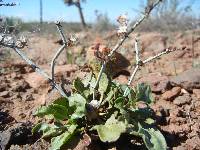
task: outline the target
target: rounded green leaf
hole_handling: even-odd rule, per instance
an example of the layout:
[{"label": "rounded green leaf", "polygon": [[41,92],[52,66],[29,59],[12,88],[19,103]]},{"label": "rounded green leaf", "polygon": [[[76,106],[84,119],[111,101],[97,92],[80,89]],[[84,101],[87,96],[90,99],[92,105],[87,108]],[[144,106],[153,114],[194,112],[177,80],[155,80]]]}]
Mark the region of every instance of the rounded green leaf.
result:
[{"label": "rounded green leaf", "polygon": [[142,137],[144,142],[146,146],[149,150],[165,150],[167,149],[167,145],[164,137],[160,131],[156,129],[152,128],[144,128],[140,126],[142,125],[139,125],[139,130],[138,132],[141,137]]},{"label": "rounded green leaf", "polygon": [[124,122],[116,120],[114,116],[113,114],[106,122],[105,125],[98,125],[93,128],[96,129],[101,140],[101,141],[106,142],[113,142],[118,140],[121,134],[125,132],[126,130],[126,126]]},{"label": "rounded green leaf", "polygon": [[51,139],[51,145],[50,150],[59,150],[61,147],[62,146],[68,142],[73,136],[75,132],[77,125],[72,125],[67,129],[69,130],[65,132],[58,136]]},{"label": "rounded green leaf", "polygon": [[86,103],[86,99],[82,96],[79,94],[73,94],[73,95],[69,97],[69,105],[70,107],[74,107],[75,109],[75,110],[72,115],[71,118],[71,119],[75,119],[82,118],[86,113],[86,106],[85,108]]}]

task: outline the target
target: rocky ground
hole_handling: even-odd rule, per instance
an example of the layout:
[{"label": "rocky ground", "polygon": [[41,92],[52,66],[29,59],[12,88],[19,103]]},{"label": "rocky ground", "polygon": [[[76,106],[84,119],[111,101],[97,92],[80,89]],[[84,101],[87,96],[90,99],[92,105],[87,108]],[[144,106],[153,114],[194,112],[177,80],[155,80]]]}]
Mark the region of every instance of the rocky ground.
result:
[{"label": "rocky ground", "polygon": [[[181,33],[174,33],[174,35],[165,35],[158,33],[140,33],[142,55],[144,59],[150,56],[169,46],[174,46],[181,49],[181,50],[164,56],[160,59],[149,64],[141,69],[132,85],[144,82],[150,84],[152,89],[155,100],[155,104],[151,106],[155,112],[158,126],[166,138],[169,149],[180,150],[187,150],[200,149],[200,102],[200,39],[200,31],[196,31],[193,43],[191,40],[192,32]],[[51,91],[49,83],[42,77],[33,71],[33,69],[22,61],[15,54],[13,56],[0,63],[0,149],[10,149],[14,150],[21,149],[27,150],[28,149],[48,149],[49,141],[41,140],[37,141],[39,137],[31,134],[31,128],[40,120],[32,115],[38,106],[48,104],[60,95],[55,91]],[[36,38],[35,35],[31,35],[29,43],[29,50],[24,50],[33,60],[48,72],[50,59],[58,46],[54,41],[57,40],[52,37],[44,38],[45,37]],[[56,70],[56,78],[58,83],[63,77],[68,84],[67,88],[70,89],[70,82],[77,76],[83,77],[83,68],[78,65],[68,65],[63,55],[59,60]],[[132,64],[134,59],[134,53],[132,49],[134,40],[130,37],[123,49],[118,50],[128,58]],[[74,53],[82,56],[86,55],[89,44],[82,46],[78,46],[72,49]],[[99,42],[106,43],[106,41],[112,44],[115,39],[107,41],[110,36],[109,33],[106,38],[95,38],[92,43]],[[91,41],[92,37],[89,33],[84,34],[80,32],[80,42],[84,43],[84,40]],[[127,83],[128,76],[120,75],[115,80],[122,83]],[[78,144],[75,149],[81,149],[81,144]],[[131,72],[131,66],[125,70]],[[1,47],[0,54],[4,50]]]}]

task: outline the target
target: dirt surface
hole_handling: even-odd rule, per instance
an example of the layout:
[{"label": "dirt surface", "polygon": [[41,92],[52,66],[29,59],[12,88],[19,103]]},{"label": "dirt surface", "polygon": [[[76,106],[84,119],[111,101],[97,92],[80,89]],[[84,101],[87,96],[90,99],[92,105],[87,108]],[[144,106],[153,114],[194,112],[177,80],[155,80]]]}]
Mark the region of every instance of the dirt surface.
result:
[{"label": "dirt surface", "polygon": [[[155,104],[151,106],[155,112],[155,119],[160,129],[166,138],[169,149],[180,150],[189,150],[200,149],[200,73],[199,68],[194,66],[199,66],[200,62],[200,31],[195,31],[195,35],[192,35],[193,32],[175,33],[167,35],[163,35],[159,33],[140,33],[140,40],[143,59],[153,55],[170,46],[179,48],[180,50],[164,56],[158,60],[154,61],[143,68],[136,76],[136,80],[132,85],[144,82],[150,84],[152,89],[155,100]],[[55,98],[61,96],[54,90],[52,90],[47,80],[35,73],[33,69],[22,61],[16,54],[12,53],[12,57],[0,62],[0,149],[9,149],[16,150],[21,149],[28,150],[26,149],[44,150],[49,148],[49,141],[39,140],[39,135],[31,135],[31,128],[41,120],[32,115],[38,106],[51,103]],[[81,43],[86,40],[85,44],[81,46],[79,45],[71,49],[76,57],[77,65],[68,64],[64,53],[57,63],[56,72],[56,79],[58,83],[62,79],[66,79],[66,89],[70,92],[70,82],[77,76],[83,77],[85,69],[78,65],[86,63],[84,59],[90,46],[89,41],[93,43],[101,42],[111,47],[116,40],[115,37],[109,41],[103,38],[93,39],[90,33],[79,33]],[[38,64],[48,72],[50,61],[59,45],[54,42],[58,39],[51,37],[39,37],[32,34],[28,44],[29,48],[24,49],[24,52]],[[102,147],[102,143],[93,143],[88,149],[132,149],[130,148],[145,149],[141,146],[127,145],[123,138],[118,141],[118,145]],[[135,35],[132,35],[125,44],[123,48],[119,49],[119,52],[126,56],[133,65],[134,61],[133,43]],[[77,140],[77,142],[70,147],[73,149],[86,149],[81,140]],[[121,83],[127,83],[128,79],[128,75],[120,75],[114,79]],[[3,57],[4,48],[0,48],[0,53]],[[130,65],[126,70],[130,72],[133,70]],[[191,42],[192,36],[194,40]],[[129,147],[124,147],[126,145]]]}]

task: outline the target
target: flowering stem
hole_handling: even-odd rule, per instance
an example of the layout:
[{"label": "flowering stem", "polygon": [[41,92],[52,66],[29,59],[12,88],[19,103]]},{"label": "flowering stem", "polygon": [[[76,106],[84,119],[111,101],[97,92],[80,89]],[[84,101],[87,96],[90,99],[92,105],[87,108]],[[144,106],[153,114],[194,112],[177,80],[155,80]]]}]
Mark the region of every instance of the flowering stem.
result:
[{"label": "flowering stem", "polygon": [[56,60],[67,45],[66,39],[62,30],[62,27],[59,21],[58,23],[56,23],[57,28],[59,32],[63,42],[63,44],[58,50],[54,56],[51,63],[51,78],[54,83],[54,78],[55,66]]}]

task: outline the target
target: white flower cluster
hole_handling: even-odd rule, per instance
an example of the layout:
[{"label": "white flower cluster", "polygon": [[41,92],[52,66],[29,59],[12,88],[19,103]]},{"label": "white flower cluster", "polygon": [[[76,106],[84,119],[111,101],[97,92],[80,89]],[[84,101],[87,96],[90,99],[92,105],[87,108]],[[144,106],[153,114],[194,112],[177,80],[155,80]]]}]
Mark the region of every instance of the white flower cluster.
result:
[{"label": "white flower cluster", "polygon": [[125,13],[124,15],[120,15],[117,20],[118,24],[119,22],[119,27],[117,31],[117,33],[119,36],[123,36],[127,33],[128,29],[128,21],[127,16]]},{"label": "white flower cluster", "polygon": [[70,36],[68,39],[69,46],[72,46],[77,44],[78,43],[78,39],[77,35],[73,34],[71,35]]},{"label": "white flower cluster", "polygon": [[9,36],[6,34],[0,34],[0,43],[5,44],[3,45],[13,46],[19,48],[24,48],[27,44],[27,38],[26,38],[23,36],[22,35],[19,39],[15,40],[15,38],[11,36]]}]

